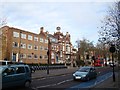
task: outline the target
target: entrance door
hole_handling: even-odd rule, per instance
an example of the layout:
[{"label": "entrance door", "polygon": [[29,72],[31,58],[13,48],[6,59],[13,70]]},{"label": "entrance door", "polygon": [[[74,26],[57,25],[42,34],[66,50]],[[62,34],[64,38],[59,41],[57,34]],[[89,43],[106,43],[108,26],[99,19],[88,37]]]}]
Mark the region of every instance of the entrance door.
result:
[{"label": "entrance door", "polygon": [[13,61],[16,61],[16,53],[13,53]]}]

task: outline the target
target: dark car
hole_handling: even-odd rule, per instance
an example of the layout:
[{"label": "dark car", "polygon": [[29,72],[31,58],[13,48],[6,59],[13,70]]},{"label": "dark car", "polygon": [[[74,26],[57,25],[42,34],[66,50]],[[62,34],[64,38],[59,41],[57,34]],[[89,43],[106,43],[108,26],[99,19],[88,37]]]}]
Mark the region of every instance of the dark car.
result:
[{"label": "dark car", "polygon": [[85,67],[82,67],[73,74],[73,79],[76,80],[88,81],[89,80],[97,77],[97,73],[94,67],[87,66],[83,66]]},{"label": "dark car", "polygon": [[2,74],[2,88],[4,88],[2,89],[11,87],[20,86],[29,87],[31,82],[31,71],[28,65],[21,64],[19,65],[15,65],[11,64],[13,65],[8,65],[0,66],[0,74]]}]

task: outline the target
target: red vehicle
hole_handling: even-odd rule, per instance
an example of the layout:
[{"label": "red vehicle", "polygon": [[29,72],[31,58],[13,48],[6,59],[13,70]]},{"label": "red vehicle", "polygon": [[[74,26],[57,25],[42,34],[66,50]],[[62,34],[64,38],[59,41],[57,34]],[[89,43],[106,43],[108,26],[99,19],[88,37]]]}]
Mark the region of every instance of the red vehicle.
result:
[{"label": "red vehicle", "polygon": [[94,66],[102,66],[103,65],[101,60],[100,59],[97,59],[96,61],[95,59]]}]

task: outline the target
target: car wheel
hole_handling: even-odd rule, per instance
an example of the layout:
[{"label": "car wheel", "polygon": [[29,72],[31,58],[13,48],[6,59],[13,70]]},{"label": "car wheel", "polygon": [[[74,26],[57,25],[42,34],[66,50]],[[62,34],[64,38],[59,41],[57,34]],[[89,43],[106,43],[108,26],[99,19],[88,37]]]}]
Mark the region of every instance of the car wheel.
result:
[{"label": "car wheel", "polygon": [[24,85],[24,87],[28,88],[29,86],[30,88],[30,83],[31,85],[30,81],[26,81]]}]

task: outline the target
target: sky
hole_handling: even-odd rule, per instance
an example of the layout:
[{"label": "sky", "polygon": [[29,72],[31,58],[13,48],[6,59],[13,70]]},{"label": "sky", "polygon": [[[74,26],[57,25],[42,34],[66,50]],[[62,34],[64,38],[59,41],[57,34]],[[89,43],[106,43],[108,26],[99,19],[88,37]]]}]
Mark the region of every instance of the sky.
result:
[{"label": "sky", "polygon": [[98,31],[100,26],[101,26],[101,22],[107,14],[107,11],[109,7],[113,2],[113,0],[59,0],[27,0],[1,0],[0,7],[0,19],[6,21],[6,25],[17,28],[32,32],[38,34],[40,31],[40,27],[44,27],[45,31],[47,31],[52,34],[54,34],[55,31],[56,33],[56,27],[61,27],[61,32],[65,35],[68,31],[71,36],[71,41],[74,47],[76,40],[81,40],[84,38],[88,39],[89,41],[93,41],[94,44],[96,44],[99,37]]}]

